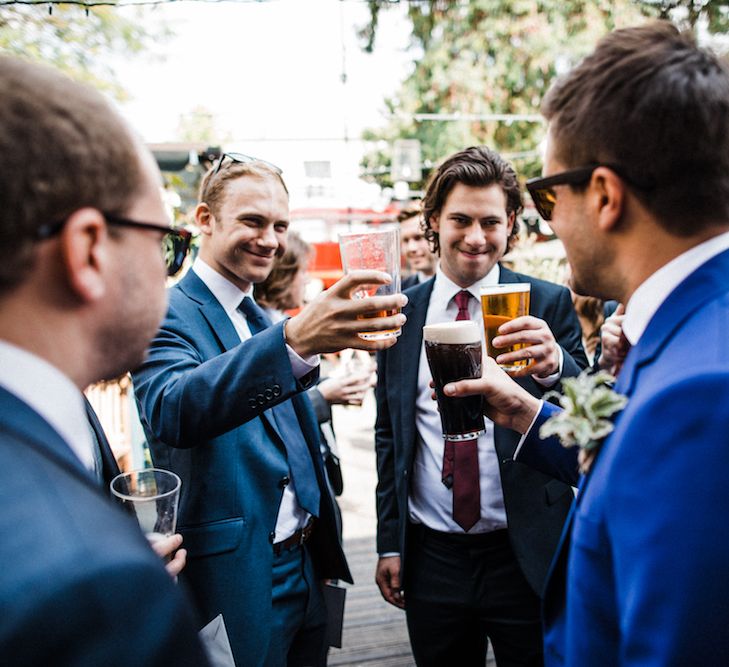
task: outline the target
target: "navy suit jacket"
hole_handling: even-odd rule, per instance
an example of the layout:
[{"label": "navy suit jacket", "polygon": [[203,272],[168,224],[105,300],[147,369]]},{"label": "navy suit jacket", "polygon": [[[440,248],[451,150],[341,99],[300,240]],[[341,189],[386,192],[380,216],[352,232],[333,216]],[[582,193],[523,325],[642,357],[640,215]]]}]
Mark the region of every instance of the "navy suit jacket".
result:
[{"label": "navy suit jacket", "polygon": [[[729,254],[727,250],[703,265],[675,289],[657,311],[637,344],[631,349],[620,372],[616,389],[630,398],[627,406],[616,418],[614,432],[606,439],[579,493],[549,577],[544,604],[545,658],[548,665],[639,665],[644,666],[729,665],[729,361]],[[556,439],[539,440],[538,427],[557,407],[546,406],[520,452],[518,460],[575,480],[575,451],[561,449]]]},{"label": "navy suit jacket", "polygon": [[[378,355],[376,443],[378,470],[377,504],[378,522],[377,548],[379,553],[400,552],[402,572],[406,566],[405,536],[408,514],[409,477],[412,473],[417,437],[415,412],[419,363],[422,346],[422,331],[435,279],[431,279],[407,291],[409,302],[403,311],[408,319],[397,344]],[[521,568],[534,591],[541,594],[544,581],[573,497],[570,486],[511,460],[520,437],[516,432],[496,426],[495,441],[511,542]],[[564,352],[563,376],[574,376],[588,364],[581,342],[581,330],[568,290],[563,287],[510,271],[502,267],[500,280],[504,283],[527,282],[531,284],[530,314],[546,321]],[[540,396],[546,390],[528,377],[518,381],[531,393]]]},{"label": "navy suit jacket", "polygon": [[0,662],[14,667],[51,666],[85,667],[139,665],[164,667],[171,665],[207,665],[187,603],[144,538],[135,520],[109,499],[108,494],[84,467],[65,441],[40,415],[15,396],[0,387],[0,587]]},{"label": "navy suit jacket", "polygon": [[[181,576],[189,584],[205,622],[222,612],[235,657],[240,664],[255,665],[264,660],[270,638],[274,528],[289,470],[283,442],[289,430],[300,426],[313,459],[321,494],[320,513],[309,546],[318,577],[352,580],[337,535],[333,502],[326,486],[320,450],[318,424],[304,391],[318,377],[318,371],[299,381],[293,375],[280,322],[242,342],[220,303],[192,270],[170,292],[169,312],[151,347],[147,361],[132,375],[155,465],[175,471],[182,479],[178,529],[188,551],[188,564]],[[275,418],[272,409],[289,400],[299,425],[290,423],[290,411]]]}]

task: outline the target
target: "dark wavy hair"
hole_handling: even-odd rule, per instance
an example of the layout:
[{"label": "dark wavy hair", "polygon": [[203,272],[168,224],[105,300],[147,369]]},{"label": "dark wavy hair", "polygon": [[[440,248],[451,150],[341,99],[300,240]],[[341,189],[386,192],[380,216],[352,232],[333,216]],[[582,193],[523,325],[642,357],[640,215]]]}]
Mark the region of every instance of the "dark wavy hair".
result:
[{"label": "dark wavy hair", "polygon": [[518,216],[523,209],[521,191],[516,172],[499,154],[485,146],[473,146],[465,149],[448,157],[430,177],[422,204],[424,234],[430,245],[432,251],[439,254],[440,249],[438,233],[434,231],[431,225],[432,218],[440,213],[451,191],[459,183],[472,187],[485,187],[495,184],[500,185],[506,196],[506,211],[508,215],[514,213],[514,225],[507,243],[507,253],[510,249],[519,232]]}]

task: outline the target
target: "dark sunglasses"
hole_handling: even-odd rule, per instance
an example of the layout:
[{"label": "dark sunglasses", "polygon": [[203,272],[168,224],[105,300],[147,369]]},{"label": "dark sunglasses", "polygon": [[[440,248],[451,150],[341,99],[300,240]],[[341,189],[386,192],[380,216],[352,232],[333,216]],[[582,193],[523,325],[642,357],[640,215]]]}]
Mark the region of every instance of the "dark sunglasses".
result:
[{"label": "dark sunglasses", "polygon": [[[107,213],[102,213],[107,223],[111,225],[155,231],[163,234],[161,246],[162,254],[166,264],[168,276],[173,276],[178,273],[182,266],[189,250],[193,234],[189,230],[156,224],[132,220]],[[37,240],[45,240],[60,232],[68,219],[64,219],[41,227],[36,234]]]},{"label": "dark sunglasses", "polygon": [[533,178],[527,181],[526,187],[540,216],[546,221],[551,221],[557,196],[554,187],[560,185],[569,185],[576,186],[588,183],[595,169],[602,166],[612,170],[632,187],[644,191],[651,189],[650,185],[637,182],[633,179],[628,177],[623,168],[610,164],[599,164],[594,164],[565,171],[546,177]]},{"label": "dark sunglasses", "polygon": [[214,171],[213,174],[217,174],[220,170],[226,158],[228,158],[233,163],[242,163],[244,164],[257,162],[267,166],[280,176],[283,172],[282,169],[272,163],[262,159],[236,152],[232,152],[228,153],[223,153],[219,159]]}]

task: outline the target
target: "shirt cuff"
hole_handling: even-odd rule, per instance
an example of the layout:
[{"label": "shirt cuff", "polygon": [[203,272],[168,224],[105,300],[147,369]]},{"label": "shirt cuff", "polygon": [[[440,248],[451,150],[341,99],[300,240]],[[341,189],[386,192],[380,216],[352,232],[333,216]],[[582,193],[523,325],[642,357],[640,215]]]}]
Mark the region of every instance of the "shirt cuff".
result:
[{"label": "shirt cuff", "polygon": [[544,377],[533,375],[532,376],[535,382],[545,387],[550,387],[557,383],[562,375],[564,358],[562,347],[558,345],[558,354],[559,358],[558,365],[558,370],[554,373],[548,376]]},{"label": "shirt cuff", "polygon": [[538,409],[529,427],[520,439],[512,457],[513,460],[517,460],[518,455],[523,444],[526,439],[529,435],[543,409],[544,401],[540,400]]},{"label": "shirt cuff", "polygon": [[320,359],[319,355],[313,355],[305,359],[298,355],[288,343],[286,345],[286,349],[291,365],[293,376],[298,380],[308,374],[313,370],[318,367],[320,363]]},{"label": "shirt cuff", "polygon": [[384,552],[386,553],[378,554],[379,558],[394,557],[399,557],[401,554],[398,552]]}]

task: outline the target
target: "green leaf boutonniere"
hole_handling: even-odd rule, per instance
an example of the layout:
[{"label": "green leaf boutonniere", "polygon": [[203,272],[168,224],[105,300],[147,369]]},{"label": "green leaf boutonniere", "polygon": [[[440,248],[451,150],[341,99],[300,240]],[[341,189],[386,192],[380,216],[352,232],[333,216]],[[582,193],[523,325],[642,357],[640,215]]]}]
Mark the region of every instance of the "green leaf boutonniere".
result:
[{"label": "green leaf boutonniere", "polygon": [[612,375],[604,371],[592,374],[584,370],[579,376],[562,380],[563,393],[550,392],[545,395],[545,399],[556,397],[563,410],[550,418],[540,427],[540,437],[557,436],[564,447],[580,446],[579,459],[580,473],[587,474],[604,439],[614,428],[611,417],[624,408],[628,400],[626,396],[616,393],[611,386],[615,379]]}]

